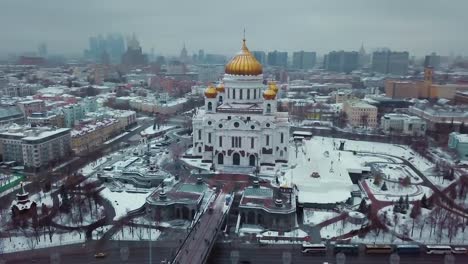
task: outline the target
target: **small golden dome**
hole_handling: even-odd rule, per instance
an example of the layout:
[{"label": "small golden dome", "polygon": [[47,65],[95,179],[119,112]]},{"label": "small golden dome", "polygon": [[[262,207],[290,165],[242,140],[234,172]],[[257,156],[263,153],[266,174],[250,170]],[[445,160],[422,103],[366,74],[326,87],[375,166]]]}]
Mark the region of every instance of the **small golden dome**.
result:
[{"label": "small golden dome", "polygon": [[268,89],[272,90],[277,94],[279,89],[276,84],[276,82],[272,82],[274,81],[270,82],[269,81],[269,85]]},{"label": "small golden dome", "polygon": [[263,93],[263,96],[266,101],[267,100],[274,100],[276,96],[276,92],[272,91],[274,90],[268,89]]},{"label": "small golden dome", "polygon": [[235,56],[231,59],[225,67],[225,74],[254,76],[257,75],[262,74],[263,71],[262,66],[257,60],[251,53],[248,49],[245,43],[245,39],[244,38],[241,51]]},{"label": "small golden dome", "polygon": [[217,92],[216,88],[212,85],[210,84],[207,88],[204,93],[207,98],[216,98],[217,94]]},{"label": "small golden dome", "polygon": [[224,83],[220,83],[216,88],[217,92],[220,93],[224,93],[225,91]]}]

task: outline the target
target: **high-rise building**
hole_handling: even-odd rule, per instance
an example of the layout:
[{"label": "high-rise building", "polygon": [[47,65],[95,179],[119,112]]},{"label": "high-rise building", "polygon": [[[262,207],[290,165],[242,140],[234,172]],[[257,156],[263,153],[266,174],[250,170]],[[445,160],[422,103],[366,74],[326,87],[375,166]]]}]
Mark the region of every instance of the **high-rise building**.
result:
[{"label": "high-rise building", "polygon": [[203,49],[200,49],[198,52],[198,63],[202,64],[203,62],[204,64],[205,58],[205,54]]},{"label": "high-rise building", "polygon": [[373,53],[372,60],[372,70],[379,73],[397,75],[406,75],[408,70],[409,60],[409,53],[407,52],[382,51],[377,51]]},{"label": "high-rise building", "polygon": [[364,50],[364,45],[362,44],[360,49],[359,52],[359,67],[363,67],[369,64],[370,59],[370,55],[366,53],[365,48]]},{"label": "high-rise building", "polygon": [[189,62],[189,58],[188,53],[186,47],[184,42],[184,44],[182,50],[181,50],[179,58],[181,62],[185,64]]},{"label": "high-rise building", "polygon": [[441,61],[441,57],[435,53],[431,53],[430,55],[426,55],[425,57],[424,66],[425,68],[430,67],[434,68],[435,69],[439,68],[440,66]]},{"label": "high-rise building", "polygon": [[293,68],[300,69],[311,69],[315,66],[316,62],[316,53],[314,52],[299,51],[293,53],[293,60],[292,64]]},{"label": "high-rise building", "polygon": [[222,64],[226,63],[227,58],[226,57],[226,56],[218,54],[206,54],[205,59],[205,63],[208,64]]},{"label": "high-rise building", "polygon": [[121,58],[125,50],[125,42],[123,36],[119,34],[108,34],[105,39],[102,35],[90,37],[89,40],[89,48],[85,51],[85,55],[90,59],[97,61],[101,61],[104,55],[109,57],[110,62],[116,63],[120,63]]},{"label": "high-rise building", "polygon": [[359,57],[359,53],[354,51],[333,51],[324,56],[324,68],[329,71],[350,73],[358,68]]},{"label": "high-rise building", "polygon": [[125,65],[131,66],[142,65],[146,65],[148,61],[147,60],[147,56],[142,53],[142,49],[140,45],[140,44],[136,38],[135,34],[134,33],[132,37],[128,39],[127,44],[127,51],[123,54],[122,59],[122,63]]},{"label": "high-rise building", "polygon": [[47,57],[48,51],[47,49],[47,45],[45,43],[41,43],[38,47],[38,54],[39,56],[44,58]]},{"label": "high-rise building", "polygon": [[287,52],[282,52],[278,51],[274,50],[276,51],[270,52],[268,54],[267,59],[268,65],[272,66],[287,67],[288,56]]},{"label": "high-rise building", "polygon": [[266,64],[266,55],[264,51],[252,51],[253,56],[262,64]]}]

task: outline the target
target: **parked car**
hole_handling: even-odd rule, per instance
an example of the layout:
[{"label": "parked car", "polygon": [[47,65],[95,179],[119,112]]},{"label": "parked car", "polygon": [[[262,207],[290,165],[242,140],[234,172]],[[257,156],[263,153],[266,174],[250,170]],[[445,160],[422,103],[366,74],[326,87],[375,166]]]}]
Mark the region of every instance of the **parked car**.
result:
[{"label": "parked car", "polygon": [[103,252],[99,252],[94,255],[96,259],[97,258],[104,258],[108,255],[107,254]]}]

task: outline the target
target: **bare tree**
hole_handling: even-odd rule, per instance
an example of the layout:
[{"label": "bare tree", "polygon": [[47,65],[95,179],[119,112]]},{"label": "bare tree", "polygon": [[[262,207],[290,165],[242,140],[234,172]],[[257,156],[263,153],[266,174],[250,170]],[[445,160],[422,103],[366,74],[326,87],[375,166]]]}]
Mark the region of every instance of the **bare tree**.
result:
[{"label": "bare tree", "polygon": [[421,206],[419,202],[414,203],[414,204],[410,213],[410,217],[414,220],[412,221],[411,234],[411,238],[413,235],[414,227],[415,223],[421,214]]}]

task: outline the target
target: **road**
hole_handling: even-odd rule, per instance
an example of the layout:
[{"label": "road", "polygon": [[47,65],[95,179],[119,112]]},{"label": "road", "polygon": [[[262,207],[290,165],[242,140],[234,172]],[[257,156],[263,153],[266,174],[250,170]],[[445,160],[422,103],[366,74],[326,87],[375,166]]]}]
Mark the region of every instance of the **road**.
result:
[{"label": "road", "polygon": [[216,239],[216,235],[224,214],[223,210],[226,194],[220,192],[213,203],[213,212],[205,212],[201,217],[198,222],[190,233],[182,247],[173,262],[177,264],[195,264],[202,263],[209,252],[213,239]]},{"label": "road", "polygon": [[[21,254],[15,253],[2,255],[0,258],[0,264],[2,259],[6,264],[39,263],[51,263],[51,256],[59,251],[60,263],[73,264],[103,263],[101,264],[128,263],[149,263],[149,250],[147,241],[137,241],[125,242],[111,241],[107,244],[110,247],[101,251],[107,254],[105,258],[95,258],[94,244],[84,248],[81,245],[81,244],[42,249],[37,249],[33,251],[29,251],[21,252]],[[177,242],[167,241],[162,242],[156,241],[152,241],[152,257],[153,263],[159,263],[164,260],[170,259],[172,254],[175,254],[174,249],[177,245]],[[128,260],[126,261],[125,254],[120,253],[122,248],[128,248]]]},{"label": "road", "polygon": [[[292,263],[296,264],[305,263],[309,264],[314,263],[322,264],[325,262],[336,263],[336,257],[330,252],[325,256],[303,255],[298,246],[293,247],[289,245],[275,245],[264,247],[260,247],[256,245],[252,245],[230,246],[226,244],[217,244],[213,249],[207,264],[230,264],[232,251],[238,251],[238,261],[247,263],[260,264],[264,264],[283,263],[283,254],[290,254]],[[422,254],[418,256],[404,255],[400,256],[400,264],[444,264],[444,256],[435,256]],[[358,256],[346,256],[346,264],[379,264],[389,263],[389,255],[366,255],[362,253]],[[468,256],[456,256],[456,264],[468,263]]]},{"label": "road", "polygon": [[[129,263],[134,264],[149,263],[149,258],[148,241],[125,242],[111,241],[108,243],[109,248],[102,250],[108,255],[104,258],[98,260],[94,256],[95,252],[92,245],[87,248],[83,248],[79,245],[66,246],[44,249],[37,249],[32,252],[28,251],[10,254],[5,254],[0,257],[0,264],[2,260],[9,264],[36,263],[51,263],[50,258],[53,253],[60,252],[60,263],[73,264],[95,263],[100,264]],[[287,245],[276,245],[261,247],[252,244],[232,245],[217,243],[214,248],[207,262],[209,264],[231,264],[231,252],[236,250],[239,254],[238,261],[249,261],[254,264],[270,264],[283,263],[283,254],[290,251],[292,263],[297,264],[303,263],[312,264],[316,263],[321,264],[326,261],[330,263],[336,263],[335,258],[331,253],[325,256],[303,255],[300,251],[300,247]],[[177,242],[171,241],[154,241],[152,247],[152,255],[153,263],[161,263],[161,261],[169,259],[177,246]],[[366,255],[362,253],[360,256],[347,256],[345,264],[380,264],[389,263],[389,255]],[[401,259],[400,264],[443,264],[443,256],[429,256],[422,254],[418,256],[400,256]],[[457,255],[455,264],[459,264],[468,263],[468,256]],[[129,248],[128,261],[121,253],[121,248]]]}]

